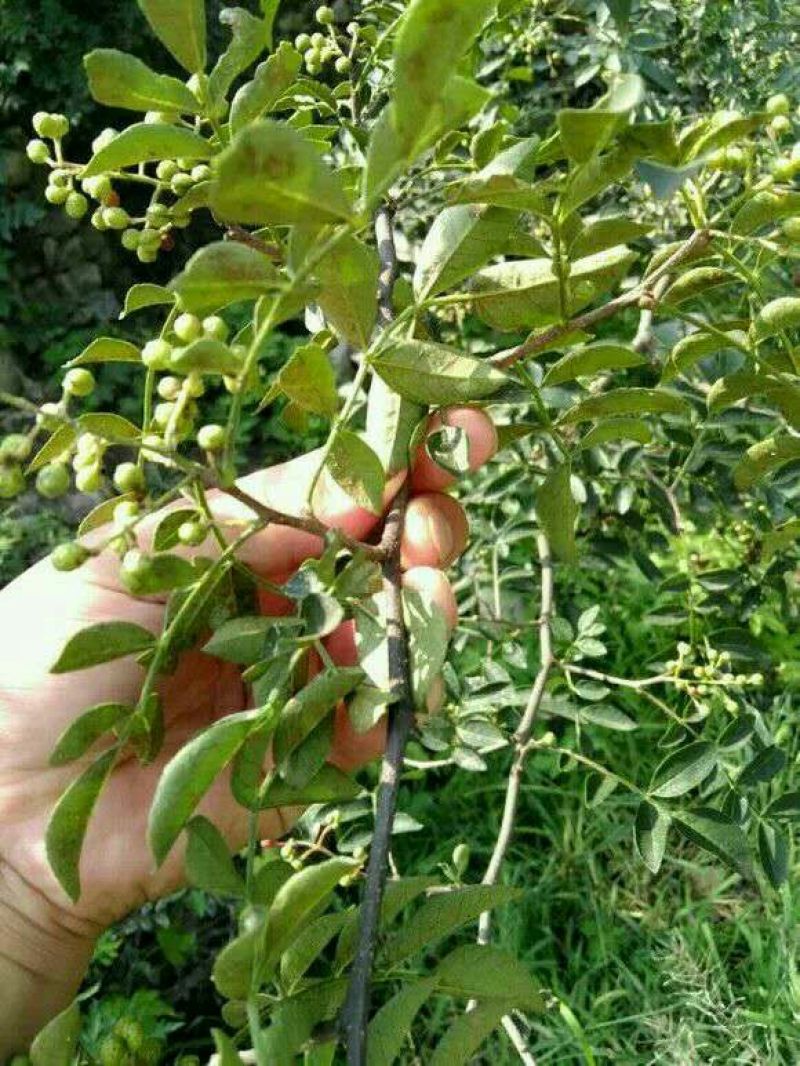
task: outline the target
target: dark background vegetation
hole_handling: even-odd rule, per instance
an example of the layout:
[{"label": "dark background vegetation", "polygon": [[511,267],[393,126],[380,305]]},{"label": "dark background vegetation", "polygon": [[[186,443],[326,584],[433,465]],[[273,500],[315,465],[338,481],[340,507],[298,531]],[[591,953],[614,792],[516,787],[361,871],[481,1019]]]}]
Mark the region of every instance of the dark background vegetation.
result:
[{"label": "dark background vegetation", "polygon": [[[780,895],[760,896],[690,849],[670,860],[655,879],[633,860],[630,842],[631,800],[615,796],[586,816],[583,773],[548,759],[536,761],[528,776],[509,868],[526,897],[498,921],[500,943],[522,956],[553,995],[553,1008],[531,1034],[538,1064],[787,1063],[800,1060],[800,981],[796,961],[800,900],[792,881]],[[38,109],[64,111],[75,124],[69,143],[83,157],[94,134],[116,117],[91,103],[85,88],[80,57],[94,46],[120,47],[167,71],[170,65],[133,2],[88,4],[83,0],[1,0],[0,5],[0,388],[43,400],[53,396],[60,366],[100,330],[116,332],[121,297],[133,280],[163,280],[173,271],[169,256],[142,267],[107,235],[70,221],[42,200],[42,177],[24,156],[31,114]],[[596,97],[603,73],[621,67],[639,69],[647,81],[653,113],[690,115],[716,107],[756,108],[773,91],[797,92],[798,12],[794,4],[765,0],[662,0],[544,3],[519,3],[521,30],[484,57],[483,80],[508,96],[507,120],[518,133],[539,129],[555,107]],[[225,906],[192,890],[141,911],[102,937],[89,978],[87,1047],[91,1049],[122,1014],[137,1016],[149,1032],[169,1040],[169,1054],[209,1051],[208,1028],[219,1021],[219,1005],[208,978],[211,957],[228,937],[233,918]],[[485,772],[427,774],[424,788],[406,787],[402,809],[424,828],[399,839],[397,859],[401,869],[435,873],[470,826],[471,877],[479,878],[493,841],[507,766],[503,754],[491,758]],[[559,597],[572,617],[600,602],[609,673],[637,674],[671,645],[649,616],[659,603],[653,577],[619,553],[611,566],[591,556],[580,572],[560,579]],[[74,500],[50,507],[27,496],[0,516],[0,582],[7,581],[61,538],[77,517]],[[530,564],[531,542],[502,544],[503,515],[489,480],[469,488],[476,540],[462,571],[462,588],[500,539],[504,566],[524,573]],[[532,675],[535,652],[531,637],[509,650],[477,632],[459,645],[454,664],[464,678],[493,659],[522,691]],[[248,423],[246,457],[252,464],[276,460],[304,446],[278,419]],[[740,565],[747,545],[713,519],[677,552],[697,552],[712,565]],[[765,606],[764,641],[774,662],[799,658],[780,598]],[[599,735],[596,749],[613,765],[632,770],[648,758],[639,732]],[[132,404],[126,371],[108,367],[92,402],[124,412]],[[635,523],[620,531],[613,523],[648,510],[646,490],[631,480],[631,503],[609,500],[608,536],[633,536]],[[778,678],[764,697],[777,731],[791,729],[791,705]],[[281,28],[291,35],[311,25],[311,5],[285,2]],[[424,1062],[446,1018],[432,1015],[422,1019],[418,1062]],[[516,1059],[499,1037],[480,1062],[509,1063]],[[173,260],[181,263],[202,232],[181,233]],[[529,507],[525,484],[516,484],[503,506]],[[14,429],[14,414],[0,414],[4,430]],[[531,596],[510,580],[509,597]],[[216,26],[217,0],[210,0],[210,25]]]}]

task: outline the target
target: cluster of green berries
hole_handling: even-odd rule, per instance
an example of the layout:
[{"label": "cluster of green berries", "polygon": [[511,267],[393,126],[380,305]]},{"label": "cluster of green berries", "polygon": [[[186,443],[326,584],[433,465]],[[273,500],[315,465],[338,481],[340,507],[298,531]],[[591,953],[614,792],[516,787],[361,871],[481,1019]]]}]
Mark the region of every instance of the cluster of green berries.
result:
[{"label": "cluster of green berries", "polygon": [[711,154],[708,160],[709,165],[718,170],[734,172],[744,170],[747,164],[750,153],[740,146],[729,145]]},{"label": "cluster of green berries", "polygon": [[32,450],[32,440],[29,435],[14,433],[6,436],[0,443],[0,499],[13,499],[25,490],[25,480],[22,465],[28,458]]},{"label": "cluster of green berries", "polygon": [[[28,158],[34,163],[39,165],[50,164],[51,170],[45,192],[45,197],[49,203],[63,207],[68,217],[77,220],[85,216],[89,208],[87,197],[75,188],[73,171],[69,168],[60,166],[60,142],[69,130],[69,121],[65,115],[53,113],[37,112],[33,118],[34,131],[40,136],[29,141],[26,150]],[[52,155],[45,139],[51,140],[54,145]]]},{"label": "cluster of green berries", "polygon": [[766,102],[764,110],[771,118],[768,129],[775,138],[779,139],[790,133],[793,129],[792,121],[789,116],[791,107],[788,97],[783,92],[770,96]]},{"label": "cluster of green berries", "polygon": [[[320,25],[328,28],[328,35],[318,31],[312,34],[302,33],[295,40],[295,46],[303,55],[306,69],[309,74],[316,75],[321,72],[326,63],[333,61],[336,72],[342,75],[348,75],[352,68],[352,58],[344,52],[332,27],[335,19],[333,10],[330,6],[324,5],[317,8],[315,15],[316,20]],[[364,40],[368,40],[370,27],[361,28],[357,22],[350,22],[347,27],[347,32],[354,42],[360,37]]]},{"label": "cluster of green berries", "polygon": [[710,646],[705,649],[705,662],[692,664],[694,658],[692,649],[686,642],[679,642],[677,647],[678,659],[668,661],[665,665],[667,670],[675,677],[674,685],[678,691],[683,691],[694,700],[699,711],[704,712],[709,710],[708,705],[700,701],[710,696],[716,695],[720,697],[724,706],[729,712],[734,713],[738,710],[738,704],[726,690],[748,687],[758,687],[764,684],[764,678],[762,673],[744,674],[735,674],[730,669],[731,655],[725,651],[718,651]]},{"label": "cluster of green berries", "polygon": [[776,157],[773,162],[771,168],[772,175],[777,181],[784,182],[791,182],[800,171],[800,143],[795,143],[789,152]]},{"label": "cluster of green berries", "polygon": [[164,1049],[162,1041],[155,1037],[147,1037],[141,1024],[133,1018],[123,1018],[116,1023],[112,1032],[103,1040],[98,1053],[99,1066],[157,1066],[161,1061]]}]

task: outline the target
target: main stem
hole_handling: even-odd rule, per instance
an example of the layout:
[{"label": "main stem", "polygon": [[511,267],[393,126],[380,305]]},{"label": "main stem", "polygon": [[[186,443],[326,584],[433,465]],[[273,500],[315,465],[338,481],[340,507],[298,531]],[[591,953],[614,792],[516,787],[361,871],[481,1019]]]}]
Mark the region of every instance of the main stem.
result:
[{"label": "main stem", "polygon": [[[400,558],[402,532],[409,489],[403,485],[387,518],[380,543],[386,616],[389,686],[397,697],[388,711],[387,740],[378,789],[374,830],[367,867],[357,945],[341,1019],[348,1066],[365,1066],[367,1059],[367,1030],[370,1008],[370,987],[378,936],[381,906],[387,874],[390,845],[405,751],[413,723],[414,710],[410,679],[408,643],[403,614],[402,573]],[[380,327],[384,328],[392,321],[392,296],[397,264],[390,214],[384,208],[377,213],[375,229],[381,267],[378,296]]]}]

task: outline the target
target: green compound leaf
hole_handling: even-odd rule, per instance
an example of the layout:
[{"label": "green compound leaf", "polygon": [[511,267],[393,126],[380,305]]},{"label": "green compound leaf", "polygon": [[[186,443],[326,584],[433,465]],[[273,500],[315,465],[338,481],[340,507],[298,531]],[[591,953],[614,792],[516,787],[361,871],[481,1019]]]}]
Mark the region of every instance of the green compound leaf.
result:
[{"label": "green compound leaf", "polygon": [[190,159],[209,159],[215,151],[208,141],[190,130],[163,123],[146,123],[142,122],[128,127],[95,154],[80,174],[82,179],[140,164],[169,158],[182,157]]},{"label": "green compound leaf", "polygon": [[563,464],[548,474],[536,493],[535,500],[537,518],[549,542],[554,556],[566,562],[574,562],[577,558],[577,545],[575,537],[575,523],[579,510],[571,491],[571,470],[569,464]]},{"label": "green compound leaf", "polygon": [[87,668],[133,654],[137,654],[154,646],[156,638],[150,631],[136,624],[127,622],[110,622],[96,624],[85,628],[70,638],[56,662],[51,669],[51,673],[64,673]]},{"label": "green compound leaf", "polygon": [[51,766],[62,766],[82,757],[101,737],[115,728],[133,713],[134,708],[128,705],[116,703],[105,703],[93,707],[84,712],[67,727],[59,738],[49,760]]},{"label": "green compound leaf", "polygon": [[206,66],[206,25],[204,0],[136,0],[155,35],[181,65],[190,73],[201,72]]},{"label": "green compound leaf", "polygon": [[697,741],[672,753],[666,757],[655,771],[649,792],[655,798],[674,798],[683,795],[700,784],[717,765],[717,754],[712,745],[704,741]]},{"label": "green compound leaf", "polygon": [[253,300],[276,291],[281,285],[281,279],[269,258],[257,250],[233,241],[218,241],[203,247],[190,258],[183,271],[169,283],[168,289],[177,295],[180,305],[184,310],[201,315],[214,311],[236,302]]},{"label": "green compound leaf", "polygon": [[439,406],[488,398],[509,382],[508,376],[487,362],[465,355],[444,345],[421,341],[412,340],[393,345],[372,361],[373,370],[395,391],[405,398],[420,404]]},{"label": "green compound leaf", "polygon": [[30,1049],[30,1058],[31,1066],[71,1066],[77,1049],[81,1031],[81,1017],[78,1002],[75,1001],[46,1025],[35,1038]]},{"label": "green compound leaf", "polygon": [[115,748],[102,754],[67,788],[58,801],[48,824],[45,837],[47,859],[58,881],[72,900],[77,901],[80,896],[81,886],[79,868],[81,850],[90,818],[102,791],[109,777],[118,753]]},{"label": "green compound leaf", "polygon": [[170,76],[157,74],[135,56],[113,49],[95,49],[83,58],[92,97],[98,102],[108,106],[140,111],[158,111],[197,114],[203,109],[192,92],[179,80]]},{"label": "green compound leaf", "polygon": [[236,870],[228,846],[219,830],[209,820],[202,816],[195,816],[186,824],[187,844],[185,861],[188,879],[195,886],[215,895],[228,895],[241,898],[245,895],[244,881]]},{"label": "green compound leaf", "polygon": [[618,343],[601,341],[571,350],[548,369],[543,380],[543,387],[549,387],[602,371],[619,369],[646,364],[647,360],[630,346]]},{"label": "green compound leaf", "polygon": [[210,197],[210,204],[214,212],[223,219],[248,223],[268,223],[278,225],[313,225],[346,220],[350,217],[351,208],[339,176],[328,168],[311,142],[292,127],[271,121],[262,121],[244,129],[219,157]]},{"label": "green compound leaf", "polygon": [[679,415],[687,415],[692,409],[686,400],[673,394],[653,389],[637,388],[622,388],[609,392],[592,396],[580,402],[561,417],[560,424],[571,425],[596,419],[646,413],[661,413]]},{"label": "green compound leaf", "polygon": [[230,763],[258,721],[259,711],[246,711],[223,718],[189,741],[166,766],[158,783],[149,815],[148,837],[156,862],[161,865],[200,801],[224,767]]},{"label": "green compound leaf", "polygon": [[348,430],[338,430],[326,462],[326,468],[336,482],[357,506],[376,515],[382,513],[385,478],[383,466],[379,458],[369,445],[358,435]]}]

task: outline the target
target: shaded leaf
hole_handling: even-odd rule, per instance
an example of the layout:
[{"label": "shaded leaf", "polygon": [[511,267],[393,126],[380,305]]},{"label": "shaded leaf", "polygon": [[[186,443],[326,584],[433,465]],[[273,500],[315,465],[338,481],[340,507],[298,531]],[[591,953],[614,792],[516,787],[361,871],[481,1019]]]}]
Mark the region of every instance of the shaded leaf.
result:
[{"label": "shaded leaf", "polygon": [[409,981],[383,1005],[370,1021],[367,1032],[367,1066],[392,1066],[401,1052],[411,1028],[414,1018],[422,1006],[435,991],[437,986],[436,977],[427,977]]},{"label": "shaded leaf", "polygon": [[588,397],[567,411],[559,420],[561,424],[568,425],[596,419],[644,413],[662,413],[678,415],[686,415],[691,409],[687,401],[674,394],[647,388],[621,388],[609,392]]},{"label": "shaded leaf", "polygon": [[571,473],[569,465],[563,464],[548,473],[545,479],[536,491],[535,500],[537,519],[549,542],[555,556],[567,562],[574,562],[577,557],[577,546],[575,538],[575,523],[579,510],[571,491]]},{"label": "shaded leaf", "polygon": [[276,290],[280,284],[280,279],[270,259],[256,249],[235,241],[217,241],[203,247],[190,258],[183,271],[169,283],[169,290],[176,294],[183,309],[196,314],[203,315],[239,301],[252,300]]},{"label": "shaded leaf", "polygon": [[206,61],[206,29],[204,0],[136,0],[155,34],[181,65],[190,73],[203,71]]},{"label": "shaded leaf", "polygon": [[715,855],[747,876],[751,869],[750,853],[747,839],[741,827],[720,812],[707,807],[696,810],[675,812],[673,816],[675,824],[684,835],[694,843]]},{"label": "shaded leaf", "polygon": [[465,355],[444,345],[421,341],[411,340],[391,346],[372,361],[373,369],[390,387],[409,400],[426,405],[443,405],[484,399],[496,392],[510,380],[505,374],[487,362]]},{"label": "shaded leaf", "polygon": [[115,747],[101,755],[73,781],[59,799],[48,822],[45,838],[47,859],[58,881],[71,899],[76,902],[80,897],[81,885],[79,869],[81,849],[91,815],[111,772],[118,753]]},{"label": "shaded leaf", "polygon": [[104,735],[114,729],[122,721],[133,713],[133,708],[128,705],[116,703],[98,704],[84,712],[70,723],[58,739],[49,760],[51,766],[60,766],[65,765],[81,757]]},{"label": "shaded leaf", "polygon": [[641,78],[634,73],[621,76],[615,85],[590,109],[563,108],[556,116],[562,144],[570,157],[578,162],[584,162],[605,148],[622,125],[626,124],[632,112],[643,99],[644,87]]},{"label": "shaded leaf", "polygon": [[340,221],[348,218],[351,210],[339,176],[327,167],[314,147],[301,133],[289,126],[266,120],[245,128],[219,157],[210,197],[211,208],[223,219],[251,223],[268,223],[276,225],[306,225]]},{"label": "shaded leaf", "polygon": [[156,73],[135,56],[113,49],[102,48],[93,50],[83,58],[91,94],[97,102],[109,106],[141,111],[158,111],[196,114],[203,110],[193,94],[179,79]]},{"label": "shaded leaf", "polygon": [[355,779],[332,765],[325,764],[303,787],[295,787],[274,776],[262,792],[258,802],[258,807],[263,810],[279,807],[305,806],[314,803],[340,803],[352,800],[361,794],[362,788]]},{"label": "shaded leaf", "polygon": [[436,968],[434,975],[438,982],[439,990],[447,994],[472,999],[500,999],[520,1010],[542,1012],[544,1005],[538,986],[522,963],[511,954],[489,945],[468,944],[458,947],[445,957]]},{"label": "shaded leaf", "polygon": [[195,816],[186,824],[187,840],[185,861],[188,880],[195,886],[215,895],[229,895],[237,897],[244,897],[245,893],[244,881],[235,869],[228,846],[218,829],[209,820],[202,816]]},{"label": "shaded leaf", "polygon": [[64,673],[83,669],[114,660],[118,658],[148,650],[155,644],[155,638],[151,632],[136,624],[127,622],[96,623],[80,631],[70,638],[51,670],[54,673]]},{"label": "shaded leaf", "polygon": [[362,438],[355,433],[345,429],[340,429],[335,436],[326,461],[326,467],[334,480],[357,506],[374,514],[381,514],[383,510],[383,499],[385,480],[384,469],[378,456]]},{"label": "shaded leaf", "polygon": [[651,872],[655,874],[659,871],[664,855],[671,819],[669,815],[646,801],[642,801],[637,811],[634,827],[634,839],[637,850],[642,860]]},{"label": "shaded leaf", "polygon": [[277,727],[274,740],[274,753],[277,765],[281,766],[290,755],[331,710],[364,679],[364,671],[357,667],[330,667],[317,675],[286,704]]},{"label": "shaded leaf", "polygon": [[30,1058],[31,1066],[71,1066],[77,1049],[81,1031],[81,1017],[78,1002],[74,1000],[72,1004],[48,1022],[35,1038],[30,1049]]},{"label": "shaded leaf", "polygon": [[494,1001],[479,1004],[475,1009],[458,1017],[439,1042],[428,1061],[430,1066],[464,1066],[471,1061],[474,1054],[490,1034],[500,1023],[507,1010],[502,1003]]},{"label": "shaded leaf", "polygon": [[699,785],[717,764],[717,754],[712,745],[705,741],[697,741],[677,750],[666,757],[655,771],[649,792],[655,798],[674,798],[682,795]]},{"label": "shaded leaf", "polygon": [[737,782],[739,786],[746,786],[758,784],[769,780],[781,771],[786,763],[786,754],[774,744],[764,748],[754,756],[752,760],[742,769]]},{"label": "shaded leaf", "polygon": [[147,123],[143,122],[129,126],[92,156],[80,175],[82,179],[139,164],[168,158],[209,159],[214,151],[210,143],[198,134],[188,129],[163,123]]},{"label": "shaded leaf", "polygon": [[789,868],[790,845],[788,836],[783,828],[770,825],[762,821],[758,827],[758,848],[761,864],[770,882],[774,888],[778,888],[787,880]]},{"label": "shaded leaf", "polygon": [[148,830],[150,846],[159,865],[163,862],[184,826],[200,801],[224,767],[231,761],[258,721],[259,711],[245,711],[219,720],[188,742],[167,764],[158,782],[150,811]]}]

